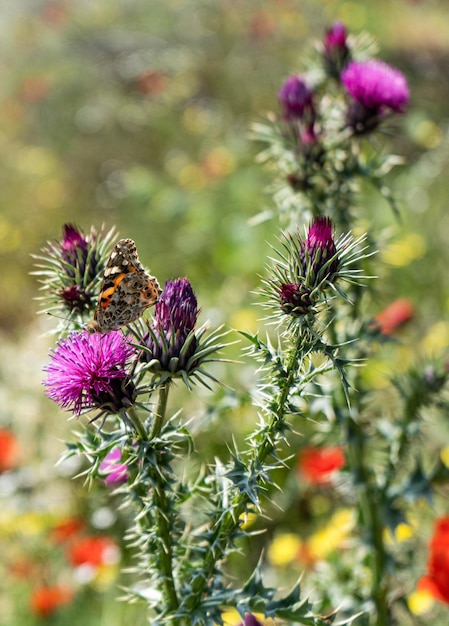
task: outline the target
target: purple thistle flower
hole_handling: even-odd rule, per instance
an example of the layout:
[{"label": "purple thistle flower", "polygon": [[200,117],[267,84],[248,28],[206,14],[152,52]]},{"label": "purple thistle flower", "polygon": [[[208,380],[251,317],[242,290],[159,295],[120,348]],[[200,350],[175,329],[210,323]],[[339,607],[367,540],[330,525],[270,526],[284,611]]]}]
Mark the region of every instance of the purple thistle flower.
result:
[{"label": "purple thistle flower", "polygon": [[167,370],[173,372],[185,369],[189,360],[195,352],[198,343],[194,333],[199,311],[196,297],[187,278],[180,278],[167,282],[163,292],[155,306],[153,319],[145,340],[146,348],[143,354],[143,359],[147,362],[156,361],[160,363],[158,369]]},{"label": "purple thistle flower", "polygon": [[88,247],[88,242],[86,237],[82,233],[80,229],[74,225],[70,224],[64,224],[63,229],[63,238],[61,242],[61,247],[64,253],[68,256],[74,253],[79,249],[87,253]]},{"label": "purple thistle flower", "polygon": [[119,447],[115,447],[108,452],[99,467],[99,473],[105,476],[104,480],[107,485],[113,487],[117,486],[126,482],[128,477],[128,472],[127,465],[122,462],[122,453]]},{"label": "purple thistle flower", "polygon": [[135,390],[133,382],[129,377],[126,368],[128,362],[136,351],[119,331],[106,334],[91,334],[86,331],[71,333],[68,338],[61,340],[55,349],[51,351],[51,362],[43,369],[48,373],[44,383],[47,395],[63,408],[72,410],[78,416],[83,409],[98,408],[107,413],[117,413],[122,408],[129,407],[135,399]]},{"label": "purple thistle flower", "polygon": [[285,80],[278,93],[278,97],[283,115],[287,121],[300,120],[305,122],[306,126],[313,124],[315,117],[315,110],[313,102],[313,93],[302,78],[296,75],[292,75]]},{"label": "purple thistle flower", "polygon": [[251,613],[245,615],[244,622],[239,625],[240,626],[262,626],[261,622]]},{"label": "purple thistle flower", "polygon": [[327,71],[333,77],[338,78],[341,71],[347,63],[350,55],[349,49],[347,45],[347,31],[345,25],[341,22],[337,21],[332,24],[330,28],[326,30],[323,44],[324,46],[324,60]]},{"label": "purple thistle flower", "polygon": [[71,278],[75,278],[78,269],[80,276],[84,275],[89,247],[89,242],[79,228],[71,224],[65,224],[63,227],[63,237],[60,242],[61,256],[65,270]]},{"label": "purple thistle flower", "polygon": [[341,80],[347,91],[352,98],[347,114],[348,123],[355,133],[360,134],[374,129],[388,110],[398,113],[402,113],[406,110],[409,100],[409,89],[405,76],[398,70],[379,60],[369,60],[362,62],[353,61],[341,72]]},{"label": "purple thistle flower", "polygon": [[306,315],[314,304],[311,298],[311,290],[303,284],[281,283],[279,291],[280,303],[282,311],[288,315],[299,316]]},{"label": "purple thistle flower", "polygon": [[326,280],[332,281],[339,268],[339,261],[337,255],[337,249],[334,240],[332,230],[332,223],[329,217],[318,217],[313,221],[308,230],[306,241],[302,245],[302,261],[305,274],[309,276],[311,286],[316,286]]}]

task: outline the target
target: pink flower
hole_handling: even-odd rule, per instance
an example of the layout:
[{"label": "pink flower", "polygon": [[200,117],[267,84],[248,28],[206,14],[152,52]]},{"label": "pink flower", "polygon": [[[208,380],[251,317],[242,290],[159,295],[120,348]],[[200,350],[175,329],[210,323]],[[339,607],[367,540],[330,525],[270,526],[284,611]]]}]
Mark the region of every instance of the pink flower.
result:
[{"label": "pink flower", "polygon": [[288,120],[298,119],[309,122],[315,118],[315,111],[313,101],[313,94],[311,90],[300,76],[292,75],[285,80],[278,93],[279,100],[284,117]]},{"label": "pink flower", "polygon": [[108,452],[100,465],[99,470],[101,474],[105,475],[105,481],[106,485],[114,487],[126,482],[128,477],[128,472],[127,465],[121,462],[122,460],[122,452],[117,446]]},{"label": "pink flower", "polygon": [[135,400],[135,390],[132,381],[128,376],[127,363],[136,351],[127,341],[120,331],[116,331],[106,334],[97,333],[93,334],[84,331],[71,333],[68,338],[61,340],[51,354],[51,362],[43,369],[48,373],[44,383],[47,395],[63,408],[70,409],[78,416],[83,409],[98,408],[114,414],[124,407],[128,406]]},{"label": "pink flower", "polygon": [[347,122],[357,135],[374,129],[388,110],[398,113],[402,113],[406,110],[409,100],[409,88],[405,77],[400,71],[380,60],[369,60],[362,62],[351,61],[341,73],[341,81],[352,99],[347,112]]}]

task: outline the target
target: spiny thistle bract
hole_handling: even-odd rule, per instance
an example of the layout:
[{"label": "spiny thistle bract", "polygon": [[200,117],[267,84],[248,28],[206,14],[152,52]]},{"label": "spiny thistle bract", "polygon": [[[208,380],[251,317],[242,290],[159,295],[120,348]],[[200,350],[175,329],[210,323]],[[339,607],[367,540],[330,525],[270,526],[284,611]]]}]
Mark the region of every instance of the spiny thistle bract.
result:
[{"label": "spiny thistle bract", "polygon": [[283,319],[287,317],[290,321],[310,315],[315,315],[329,300],[329,291],[345,296],[338,282],[355,282],[365,277],[362,270],[359,266],[362,260],[368,256],[364,244],[365,236],[354,239],[351,234],[346,234],[334,239],[331,220],[325,217],[320,217],[315,219],[309,227],[304,238],[298,229],[295,233],[282,233],[280,240],[283,247],[283,252],[276,251],[278,256],[272,259],[272,265],[268,270],[269,276],[263,280],[264,293],[267,297],[267,306],[271,310],[273,319]]},{"label": "spiny thistle bract", "polygon": [[40,255],[33,255],[38,269],[32,273],[38,277],[43,295],[39,297],[42,305],[42,312],[47,312],[63,320],[57,331],[78,327],[89,320],[93,315],[97,302],[108,256],[108,251],[115,233],[114,227],[105,233],[102,227],[98,232],[93,226],[87,236],[80,228],[71,224],[64,224],[63,229],[63,235],[60,240],[50,241],[43,247]]}]

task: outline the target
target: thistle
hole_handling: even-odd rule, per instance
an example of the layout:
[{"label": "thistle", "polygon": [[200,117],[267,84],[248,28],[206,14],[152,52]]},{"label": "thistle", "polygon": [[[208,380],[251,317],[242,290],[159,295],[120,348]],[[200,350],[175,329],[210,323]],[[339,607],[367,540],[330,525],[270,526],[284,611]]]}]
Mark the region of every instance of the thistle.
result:
[{"label": "thistle", "polygon": [[273,317],[279,319],[300,320],[309,315],[314,315],[329,301],[328,291],[345,295],[338,284],[342,282],[353,282],[362,278],[362,273],[358,265],[362,259],[366,257],[363,236],[356,240],[349,234],[335,238],[332,231],[332,223],[329,218],[320,217],[315,219],[309,227],[305,237],[299,232],[282,234],[281,241],[284,251],[278,254],[278,258],[274,259],[270,277],[264,280],[264,292],[268,297],[268,306],[273,312]]},{"label": "thistle", "polygon": [[351,98],[346,114],[346,122],[355,134],[363,134],[376,129],[388,112],[403,113],[407,107],[409,99],[409,90],[405,76],[398,70],[379,60],[369,60],[362,62],[351,61],[341,74],[341,81]]},{"label": "thistle", "polygon": [[75,324],[79,326],[92,317],[98,298],[101,282],[107,259],[107,250],[115,233],[114,228],[105,234],[101,228],[98,233],[93,227],[87,236],[79,227],[66,223],[63,227],[63,234],[60,240],[49,242],[42,249],[41,254],[32,256],[36,261],[37,270],[32,273],[39,277],[43,294],[39,299],[42,305],[42,310],[64,320],[60,327],[66,329]]},{"label": "thistle", "polygon": [[51,361],[44,369],[47,374],[44,384],[47,395],[63,409],[71,410],[77,416],[84,410],[99,409],[101,414],[115,414],[130,407],[134,403],[136,396],[136,390],[130,374],[130,362],[136,351],[119,331],[106,334],[90,334],[85,331],[71,333],[68,338],[60,340],[56,348],[51,351]]},{"label": "thistle", "polygon": [[188,388],[192,382],[199,382],[207,386],[207,379],[216,380],[207,372],[204,365],[211,361],[210,357],[223,346],[216,342],[219,336],[216,332],[209,336],[205,336],[207,329],[206,324],[197,329],[197,322],[199,311],[196,298],[190,283],[187,278],[179,278],[172,281],[168,281],[159,300],[155,306],[153,318],[142,327],[143,336],[140,345],[142,349],[141,361],[145,363],[144,369],[152,373],[160,385],[172,379],[181,378]]}]

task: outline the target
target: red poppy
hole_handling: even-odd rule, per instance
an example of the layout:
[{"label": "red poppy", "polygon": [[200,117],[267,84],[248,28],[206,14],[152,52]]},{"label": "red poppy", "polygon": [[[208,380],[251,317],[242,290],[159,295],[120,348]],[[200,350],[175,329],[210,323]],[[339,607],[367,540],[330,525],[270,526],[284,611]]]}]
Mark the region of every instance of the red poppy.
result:
[{"label": "red poppy", "polygon": [[69,603],[73,597],[73,591],[67,587],[60,585],[50,587],[42,587],[35,590],[31,598],[31,608],[35,614],[41,617],[47,617],[54,613],[59,608],[64,605]]},{"label": "red poppy", "polygon": [[321,485],[329,482],[330,475],[342,468],[345,464],[345,457],[341,448],[336,446],[324,446],[322,447],[307,447],[302,450],[300,454],[298,467],[300,472],[305,479],[312,484],[317,485]]},{"label": "red poppy", "polygon": [[13,468],[16,465],[17,459],[18,448],[16,436],[8,429],[4,428],[0,430],[0,472],[3,472]]},{"label": "red poppy", "polygon": [[422,578],[419,584],[419,589],[425,589],[436,599],[449,604],[449,515],[436,520],[434,533],[429,545],[428,570],[428,575]]},{"label": "red poppy", "polygon": [[414,306],[407,298],[401,298],[394,301],[375,316],[375,323],[381,333],[387,335],[392,334],[397,329],[402,326],[412,318],[414,314]]},{"label": "red poppy", "polygon": [[59,544],[64,543],[75,536],[84,527],[84,523],[81,519],[74,517],[69,517],[62,520],[55,524],[51,531],[51,536],[54,541]]},{"label": "red poppy", "polygon": [[101,536],[95,537],[83,537],[76,540],[70,548],[69,553],[69,560],[74,567],[86,564],[98,567],[102,565],[117,561],[118,553],[118,549],[114,541],[108,537]]}]

